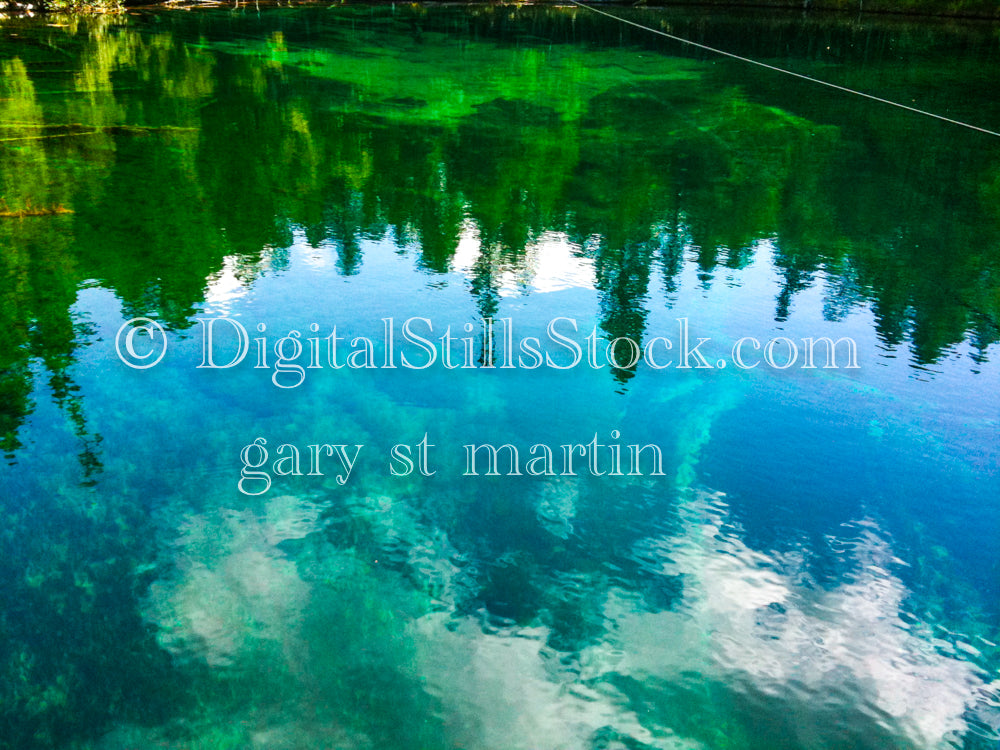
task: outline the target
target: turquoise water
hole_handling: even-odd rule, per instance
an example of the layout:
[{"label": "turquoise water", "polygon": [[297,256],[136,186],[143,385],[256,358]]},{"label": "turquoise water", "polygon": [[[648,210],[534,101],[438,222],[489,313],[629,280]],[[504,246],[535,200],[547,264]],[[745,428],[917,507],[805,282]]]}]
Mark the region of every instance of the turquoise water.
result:
[{"label": "turquoise water", "polygon": [[[996,138],[691,50],[572,8],[339,7],[152,13],[93,19],[5,19],[0,27],[0,514],[0,748],[455,748],[500,750],[566,748],[997,748],[1000,737],[1000,347],[1000,142]],[[768,18],[617,8],[620,15],[728,50],[995,130],[1000,126],[1000,39],[994,26],[772,15]]]}]

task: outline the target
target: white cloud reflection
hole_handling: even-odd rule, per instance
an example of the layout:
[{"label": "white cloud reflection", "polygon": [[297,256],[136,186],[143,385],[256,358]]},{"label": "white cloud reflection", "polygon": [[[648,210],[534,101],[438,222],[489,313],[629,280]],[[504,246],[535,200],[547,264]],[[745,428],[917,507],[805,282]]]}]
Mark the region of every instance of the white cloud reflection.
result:
[{"label": "white cloud reflection", "polygon": [[[688,492],[685,501],[686,524],[682,534],[644,540],[641,555],[658,559],[661,575],[683,579],[683,601],[667,611],[650,611],[636,593],[614,588],[606,593],[604,638],[567,662],[545,646],[546,628],[488,633],[469,620],[456,629],[442,613],[426,617],[414,626],[425,660],[425,677],[451,713],[459,746],[491,749],[584,747],[598,733],[642,743],[647,748],[715,747],[702,732],[686,732],[669,721],[678,718],[677,696],[703,695],[703,704],[687,705],[705,724],[733,722],[726,714],[735,704],[753,705],[753,711],[736,712],[738,727],[725,730],[732,747],[770,747],[762,726],[771,726],[789,748],[948,748],[968,727],[966,718],[984,687],[979,669],[967,661],[940,653],[928,640],[913,633],[901,614],[907,589],[886,567],[892,562],[891,550],[872,523],[858,524],[849,546],[855,573],[847,582],[827,590],[812,583],[798,560],[764,554],[748,548],[725,524],[726,508],[723,496]],[[727,705],[717,705],[721,689]]]},{"label": "white cloud reflection", "polygon": [[300,578],[295,564],[276,546],[284,540],[302,538],[315,530],[319,509],[292,497],[282,496],[271,499],[262,512],[222,510],[212,516],[190,515],[182,524],[173,546],[172,574],[150,586],[145,616],[158,626],[158,639],[165,649],[180,656],[202,660],[210,666],[228,666],[252,649],[256,641],[273,641],[293,648],[299,623],[310,596],[309,586]]},{"label": "white cloud reflection", "polygon": [[[547,231],[525,246],[523,262],[519,262],[517,269],[504,269],[496,280],[498,293],[502,296],[519,296],[527,292],[544,293],[559,291],[572,288],[595,289],[595,274],[593,261],[582,253],[580,246],[573,244],[565,232]],[[475,272],[475,266],[483,251],[478,229],[473,222],[467,220],[460,233],[459,243],[452,260],[452,270],[471,278]]]},{"label": "white cloud reflection", "polygon": [[[173,547],[173,572],[151,588],[147,612],[165,649],[220,669],[249,658],[272,660],[255,666],[263,675],[281,673],[302,682],[295,705],[277,718],[256,714],[253,737],[272,737],[277,730],[295,747],[319,747],[336,733],[342,746],[370,747],[376,740],[333,720],[331,707],[353,700],[335,681],[317,690],[317,666],[301,663],[302,655],[337,647],[337,643],[310,643],[301,623],[325,619],[332,634],[371,620],[351,609],[382,596],[401,602],[415,580],[426,602],[416,616],[377,615],[380,629],[337,640],[363,644],[363,653],[338,655],[336,663],[398,670],[398,684],[414,685],[437,704],[436,716],[398,715],[400,722],[439,721],[443,746],[483,750],[599,748],[771,748],[777,736],[789,748],[944,748],[966,732],[971,712],[996,711],[983,702],[990,690],[977,667],[957,653],[947,654],[911,625],[903,612],[908,591],[892,570],[898,564],[882,532],[867,520],[847,529],[839,545],[852,572],[832,587],[813,582],[801,557],[750,550],[729,522],[725,496],[685,490],[681,497],[682,524],[676,533],[644,539],[635,552],[662,579],[682,582],[680,597],[667,610],[649,606],[641,593],[614,586],[594,592],[603,602],[604,631],[576,654],[555,651],[548,626],[490,627],[476,615],[457,616],[458,601],[471,585],[468,571],[453,562],[455,551],[442,528],[427,528],[407,502],[385,496],[356,501],[348,511],[381,544],[409,551],[402,558],[410,573],[368,584],[356,550],[330,549],[328,570],[317,579],[314,560],[324,557],[313,549],[310,576],[279,542],[308,537],[321,529],[317,506],[294,497],[275,498],[259,511],[188,517]],[[570,535],[578,498],[570,486],[548,487],[535,502],[543,522],[557,538]],[[331,605],[329,596],[347,585],[362,591]],[[262,652],[261,642],[280,646]]]},{"label": "white cloud reflection", "polygon": [[204,295],[205,308],[215,314],[229,314],[232,310],[232,306],[248,293],[247,285],[238,276],[240,265],[239,259],[235,256],[226,256],[223,260],[223,266],[219,271],[207,277],[207,284]]}]

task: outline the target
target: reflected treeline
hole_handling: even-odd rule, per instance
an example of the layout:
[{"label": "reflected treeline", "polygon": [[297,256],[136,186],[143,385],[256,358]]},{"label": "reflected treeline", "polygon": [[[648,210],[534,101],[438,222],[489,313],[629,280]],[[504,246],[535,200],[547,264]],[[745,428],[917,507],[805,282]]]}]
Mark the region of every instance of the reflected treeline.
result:
[{"label": "reflected treeline", "polygon": [[[2,378],[4,450],[16,451],[19,426],[30,409],[34,367],[41,365],[86,445],[84,464],[99,462],[67,370],[82,339],[72,309],[80,282],[92,279],[117,292],[128,315],[155,314],[175,328],[187,327],[208,283],[227,261],[244,281],[279,265],[296,229],[313,244],[334,244],[342,274],[356,274],[364,263],[361,240],[390,233],[419,252],[419,266],[430,275],[449,272],[462,233],[473,227],[481,246],[469,286],[483,316],[497,313],[502,276],[531,276],[531,245],[548,230],[562,231],[594,265],[604,334],[642,340],[648,311],[675,298],[682,269],[695,263],[700,284],[709,291],[718,270],[745,267],[766,238],[782,283],[775,295],[774,318],[785,320],[801,290],[823,283],[827,318],[837,319],[858,306],[871,306],[885,346],[909,342],[915,364],[932,363],[960,341],[971,344],[980,362],[1000,336],[1000,193],[998,149],[986,137],[837,95],[818,98],[809,86],[667,56],[659,44],[570,9],[479,9],[429,13],[422,9],[367,8],[158,16],[140,25],[127,18],[74,20],[61,29],[23,22],[18,41],[4,41],[0,101],[0,180],[3,186]],[[902,54],[914,60],[893,96],[941,76],[953,77],[996,55],[996,41],[946,28],[929,37],[926,27],[817,24],[804,30],[781,19],[755,29],[665,15],[656,17],[676,32],[762,58],[793,55],[805,66],[851,63],[835,74],[848,84],[871,84]],[[939,93],[933,105],[949,114],[970,106],[961,93]],[[960,48],[951,68],[924,51],[936,39],[935,53]],[[650,297],[662,284],[667,300]]]},{"label": "reflected treeline", "polygon": [[[870,305],[885,344],[911,343],[916,362],[932,362],[958,342],[969,341],[982,356],[998,336],[998,153],[925,121],[831,110],[748,80],[736,88],[700,64],[621,45],[638,39],[564,9],[393,10],[384,8],[175,15],[69,21],[62,27],[24,23],[0,44],[0,424],[4,451],[13,456],[36,392],[48,388],[76,434],[84,475],[93,480],[103,457],[72,376],[81,347],[94,336],[75,306],[82,285],[114,289],[126,317],[154,315],[176,330],[189,327],[213,275],[232,270],[243,284],[283,267],[294,237],[335,248],[341,275],[364,269],[364,239],[392,234],[430,278],[452,271],[461,237],[477,239],[468,285],[481,315],[498,313],[505,279],[530,277],[542,236],[560,231],[591,266],[604,335],[642,340],[650,310],[675,303],[687,268],[709,295],[723,271],[748,266],[767,245],[779,277],[773,317],[787,318],[799,292],[822,283],[828,319]],[[760,736],[760,715],[781,729],[789,715],[833,732],[844,706],[864,709],[860,738],[834,739],[843,747],[927,746],[970,725],[979,678],[965,661],[933,652],[906,630],[903,582],[870,573],[895,561],[879,532],[857,534],[857,580],[823,588],[802,565],[754,554],[737,538],[722,499],[689,493],[663,499],[642,481],[618,490],[614,504],[598,485],[508,483],[427,493],[426,509],[378,485],[324,508],[298,497],[273,497],[255,510],[156,508],[164,478],[179,492],[218,500],[196,463],[182,477],[121,465],[126,482],[95,491],[32,475],[33,491],[1,507],[5,602],[0,618],[0,748],[52,748],[118,728],[99,747],[269,747],[326,745],[376,747],[429,747],[530,747],[563,743],[550,719],[564,710],[581,727],[578,747],[648,747],[671,731],[705,744],[774,747],[781,732]],[[711,405],[701,393],[670,405],[678,481],[692,483],[694,458],[731,395]],[[343,398],[370,407],[364,419],[333,400],[310,416],[320,434],[378,435],[379,418],[399,428],[400,403],[349,390]],[[684,643],[691,629],[715,636],[673,663],[657,664],[664,642]],[[811,693],[758,695],[757,686],[798,682],[803,674],[819,675]],[[230,426],[197,435],[207,454],[222,453]],[[512,722],[500,709],[523,694],[525,723]],[[227,715],[256,717],[185,725],[185,714]],[[879,31],[886,56],[900,52],[900,42]],[[502,637],[514,626],[536,628],[525,638]],[[186,426],[172,402],[162,421]],[[167,472],[184,463],[181,453],[163,458]],[[920,660],[885,666],[884,653]],[[820,643],[846,643],[842,652],[811,648]],[[651,690],[647,668],[667,677]],[[519,416],[497,406],[497,423]]]}]

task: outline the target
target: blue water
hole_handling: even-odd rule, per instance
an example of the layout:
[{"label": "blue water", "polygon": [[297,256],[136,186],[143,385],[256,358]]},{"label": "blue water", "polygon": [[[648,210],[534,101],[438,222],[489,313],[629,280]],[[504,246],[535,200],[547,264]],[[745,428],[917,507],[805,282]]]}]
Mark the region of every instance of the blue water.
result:
[{"label": "blue water", "polygon": [[[997,748],[1000,596],[1000,219],[997,139],[698,53],[573,9],[410,6],[161,12],[61,22],[10,20],[0,41],[0,379],[3,452],[0,540],[0,747],[133,748]],[[998,39],[992,26],[617,9],[623,15],[761,60],[996,129]],[[130,329],[155,322],[163,332],[133,334],[138,355],[165,353],[155,367],[131,368],[119,354]],[[806,368],[804,338],[838,340],[829,368],[822,344]],[[450,327],[452,368],[439,338]],[[218,336],[207,363],[207,321]]]}]

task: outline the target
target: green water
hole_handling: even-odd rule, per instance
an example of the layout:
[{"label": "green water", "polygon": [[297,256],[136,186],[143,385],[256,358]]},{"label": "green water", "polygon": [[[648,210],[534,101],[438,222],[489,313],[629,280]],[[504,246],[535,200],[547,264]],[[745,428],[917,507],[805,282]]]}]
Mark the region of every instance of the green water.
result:
[{"label": "green water", "polygon": [[[114,18],[0,19],[0,602],[0,749],[228,748],[703,749],[998,748],[1000,728],[1000,139],[691,49],[573,8],[342,6],[135,13]],[[993,130],[1000,130],[1000,36],[995,25],[616,9],[616,13],[697,41]],[[131,329],[139,356],[167,349],[158,365],[134,369],[118,355]],[[840,340],[829,363],[822,343],[806,368],[804,338]]]}]

